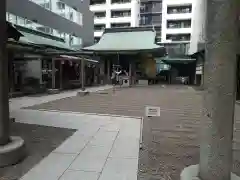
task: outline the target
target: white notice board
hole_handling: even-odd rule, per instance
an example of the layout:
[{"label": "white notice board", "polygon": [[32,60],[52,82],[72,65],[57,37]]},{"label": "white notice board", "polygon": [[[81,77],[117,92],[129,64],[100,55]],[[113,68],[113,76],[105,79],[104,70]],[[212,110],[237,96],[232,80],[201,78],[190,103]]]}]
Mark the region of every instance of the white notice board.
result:
[{"label": "white notice board", "polygon": [[155,117],[160,116],[160,107],[154,106],[146,106],[145,109],[145,116],[150,117]]}]

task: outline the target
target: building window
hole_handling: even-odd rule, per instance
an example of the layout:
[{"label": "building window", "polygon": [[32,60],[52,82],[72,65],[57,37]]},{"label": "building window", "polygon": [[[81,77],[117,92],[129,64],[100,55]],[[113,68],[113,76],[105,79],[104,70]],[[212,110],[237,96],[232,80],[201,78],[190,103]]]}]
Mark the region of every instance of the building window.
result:
[{"label": "building window", "polygon": [[125,10],[121,11],[111,11],[111,16],[112,18],[125,17],[130,17],[131,15],[131,10]]},{"label": "building window", "polygon": [[95,44],[99,42],[100,38],[101,37],[94,37],[94,42]]},{"label": "building window", "polygon": [[69,36],[69,45],[72,46],[74,42],[74,37],[70,35]]},{"label": "building window", "polygon": [[130,0],[112,0],[112,4],[117,4],[130,3],[132,1]]},{"label": "building window", "polygon": [[167,13],[170,14],[174,14],[187,13],[191,13],[192,11],[192,5],[186,5],[182,6],[168,6],[167,9]]},{"label": "building window", "polygon": [[73,20],[73,12],[70,12],[69,14],[69,18],[72,22]]},{"label": "building window", "polygon": [[92,5],[105,4],[106,2],[106,0],[90,0],[90,5]]},{"label": "building window", "polygon": [[103,18],[107,17],[106,16],[106,12],[105,11],[103,12],[94,12],[94,18],[98,19]]},{"label": "building window", "polygon": [[35,28],[37,29],[37,30],[48,34],[52,34],[52,29],[50,27],[40,26]]},{"label": "building window", "polygon": [[111,28],[118,28],[129,27],[132,25],[129,23],[112,23],[111,26]]},{"label": "building window", "polygon": [[58,9],[61,10],[65,9],[65,3],[64,3],[60,1],[58,1],[57,4]]},{"label": "building window", "polygon": [[157,26],[161,26],[162,20],[161,22],[162,18],[161,14],[143,14],[142,16],[141,14],[140,21],[140,25],[145,26],[153,25]]},{"label": "building window", "polygon": [[176,41],[190,41],[191,35],[192,34],[167,34],[166,37],[167,40]]},{"label": "building window", "polygon": [[94,30],[97,31],[104,31],[105,27],[106,27],[105,24],[98,24],[94,25]]},{"label": "building window", "polygon": [[191,19],[187,20],[168,20],[167,23],[167,28],[191,28]]},{"label": "building window", "polygon": [[45,8],[46,9],[50,9],[50,3],[48,1],[47,3],[43,3],[39,4],[41,6]]}]

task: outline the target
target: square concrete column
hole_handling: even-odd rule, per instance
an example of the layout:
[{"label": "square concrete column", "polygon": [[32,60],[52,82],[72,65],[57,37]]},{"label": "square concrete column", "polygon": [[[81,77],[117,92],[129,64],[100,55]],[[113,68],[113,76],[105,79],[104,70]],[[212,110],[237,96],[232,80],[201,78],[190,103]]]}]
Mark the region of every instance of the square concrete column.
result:
[{"label": "square concrete column", "polygon": [[232,152],[233,130],[234,117],[236,84],[236,69],[237,65],[236,62],[238,33],[237,0],[207,0],[206,3],[207,7],[206,34],[207,41],[206,41],[204,77],[204,87],[206,90],[203,106],[204,108],[203,113],[204,117],[202,121],[202,138],[200,150],[200,177],[205,180],[231,180],[232,160]]},{"label": "square concrete column", "polygon": [[231,180],[229,179],[239,180],[240,178],[233,174],[231,174],[233,153],[232,154],[233,134],[234,112],[235,107],[236,77],[236,68],[237,48],[238,34],[237,9],[239,0],[206,0],[207,13],[206,26],[206,43],[205,56],[204,79],[204,94],[201,124],[200,161],[199,167],[195,166],[186,169],[182,172],[181,179],[189,179],[189,175],[193,179],[193,175],[203,180]]},{"label": "square concrete column", "polygon": [[7,51],[7,47],[6,49],[8,34],[7,35],[6,14],[6,0],[1,0],[0,3],[0,58],[0,168],[6,166],[11,165],[16,163],[23,158],[25,154],[24,141],[19,137],[10,137],[10,128],[9,107],[9,102],[8,95],[9,91],[8,84],[8,68]]}]

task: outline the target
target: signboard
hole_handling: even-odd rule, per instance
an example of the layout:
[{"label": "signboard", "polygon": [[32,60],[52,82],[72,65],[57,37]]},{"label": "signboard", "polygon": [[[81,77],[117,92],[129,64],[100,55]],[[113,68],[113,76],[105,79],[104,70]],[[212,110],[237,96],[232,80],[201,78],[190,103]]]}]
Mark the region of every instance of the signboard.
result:
[{"label": "signboard", "polygon": [[145,109],[145,116],[150,117],[155,117],[160,116],[160,107],[154,106],[146,106]]}]

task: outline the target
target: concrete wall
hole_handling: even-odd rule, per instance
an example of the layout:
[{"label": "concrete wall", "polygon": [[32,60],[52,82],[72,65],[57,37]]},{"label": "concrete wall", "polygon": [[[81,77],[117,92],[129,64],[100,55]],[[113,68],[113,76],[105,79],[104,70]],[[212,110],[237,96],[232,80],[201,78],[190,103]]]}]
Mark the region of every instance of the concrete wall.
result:
[{"label": "concrete wall", "polygon": [[[67,19],[62,17],[55,13],[43,8],[35,3],[31,1],[27,0],[7,0],[7,10],[8,12],[27,19],[31,20],[35,20],[40,24],[44,25],[69,34],[73,34],[78,37],[81,37],[83,40],[83,44],[93,44],[93,25],[90,23],[93,23],[92,17],[87,4],[90,1],[83,1],[83,4],[80,3],[76,3],[78,1],[67,1],[69,5],[69,2],[75,2],[75,5],[80,6],[77,9],[84,10],[81,12],[83,15],[83,25],[80,25]],[[83,5],[83,7],[82,7],[79,5]],[[20,7],[25,7],[23,8],[18,8]],[[91,35],[92,33],[92,38],[90,37]]]}]

